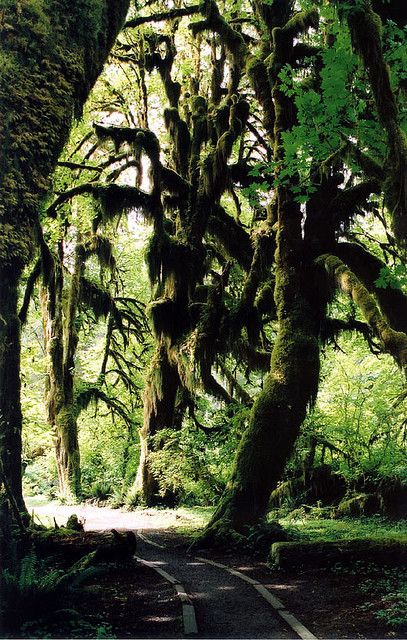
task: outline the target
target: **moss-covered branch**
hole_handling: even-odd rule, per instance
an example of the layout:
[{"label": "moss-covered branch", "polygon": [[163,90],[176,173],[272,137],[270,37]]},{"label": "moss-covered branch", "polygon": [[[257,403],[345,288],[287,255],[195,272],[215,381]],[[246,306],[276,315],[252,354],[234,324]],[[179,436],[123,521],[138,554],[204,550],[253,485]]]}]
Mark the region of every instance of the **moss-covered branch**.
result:
[{"label": "moss-covered branch", "polygon": [[377,287],[376,282],[381,275],[381,271],[387,269],[386,264],[362,246],[355,243],[340,242],[335,246],[335,255],[339,258],[354,272],[357,277],[364,285],[376,298],[383,314],[393,329],[407,333],[407,297],[400,289]]},{"label": "moss-covered branch", "polygon": [[399,366],[403,369],[407,376],[407,334],[403,332],[393,330],[381,313],[374,298],[366,288],[350,269],[336,256],[326,254],[317,258],[317,263],[325,268],[329,276],[332,280],[344,293],[348,294],[360,310],[365,319],[379,340],[384,350],[394,357]]},{"label": "moss-covered branch", "polygon": [[158,12],[148,16],[140,16],[126,21],[124,27],[125,29],[138,27],[138,26],[152,22],[160,22],[172,20],[186,16],[188,16],[199,13],[201,9],[201,5],[192,5],[189,7],[176,8],[168,11]]}]

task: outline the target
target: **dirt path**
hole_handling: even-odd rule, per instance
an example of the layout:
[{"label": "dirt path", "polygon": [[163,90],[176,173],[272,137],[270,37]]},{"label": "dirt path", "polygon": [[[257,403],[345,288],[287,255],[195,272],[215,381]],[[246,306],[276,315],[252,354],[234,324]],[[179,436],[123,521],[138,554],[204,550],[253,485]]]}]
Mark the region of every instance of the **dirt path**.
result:
[{"label": "dirt path", "polygon": [[[177,578],[184,586],[195,607],[199,632],[197,638],[247,638],[290,639],[299,638],[296,634],[282,624],[275,612],[251,586],[224,571],[200,561],[178,550],[168,550],[150,546],[140,539],[139,544],[139,555],[146,559],[158,562],[160,567]],[[156,535],[155,540],[160,538]]]},{"label": "dirt path", "polygon": [[[163,549],[149,544],[139,538],[137,555],[145,559],[157,563],[159,567],[176,577],[178,582],[183,584],[195,608],[198,627],[197,638],[235,638],[294,639],[298,637],[279,617],[273,609],[252,587],[226,572],[198,560],[179,549]],[[54,518],[59,525],[66,523],[68,517],[75,512],[84,522],[85,530],[128,529],[146,533],[147,537],[153,535],[156,542],[167,542],[165,536],[159,535],[161,531],[180,523],[180,516],[168,511],[140,510],[129,512],[87,505],[68,506],[52,503],[39,506],[30,505],[39,520],[48,522]]]},{"label": "dirt path", "polygon": [[[200,638],[237,638],[292,639],[300,637],[286,624],[284,615],[279,615],[257,590],[237,576],[227,572],[227,568],[236,570],[258,584],[263,585],[289,609],[309,631],[319,638],[366,639],[385,639],[406,638],[405,633],[391,630],[374,616],[368,593],[360,592],[357,576],[325,570],[286,572],[271,571],[264,562],[257,561],[251,556],[235,555],[226,551],[222,554],[209,553],[207,559],[229,566],[224,569],[211,565],[187,554],[179,544],[181,538],[177,531],[180,526],[196,528],[204,524],[204,515],[201,520],[186,509],[173,510],[149,509],[129,512],[87,505],[62,506],[55,503],[38,505],[27,503],[44,524],[52,525],[54,516],[58,524],[64,524],[73,512],[82,518],[86,531],[99,531],[108,529],[135,530],[150,541],[166,545],[166,549],[149,544],[139,536],[137,556],[157,563],[160,568],[175,577],[178,584],[183,586],[195,608]],[[174,625],[170,625],[175,634],[171,637],[183,637]],[[163,637],[154,630],[148,637]],[[378,600],[376,609],[383,605]]]}]

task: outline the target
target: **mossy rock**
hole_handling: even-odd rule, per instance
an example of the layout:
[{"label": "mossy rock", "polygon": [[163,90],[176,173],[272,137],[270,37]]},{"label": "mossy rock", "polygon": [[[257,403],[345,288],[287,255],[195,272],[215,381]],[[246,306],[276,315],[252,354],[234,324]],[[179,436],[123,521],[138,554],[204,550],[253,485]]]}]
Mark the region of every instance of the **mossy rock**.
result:
[{"label": "mossy rock", "polygon": [[370,516],[380,512],[380,504],[378,496],[375,494],[359,494],[341,501],[336,510],[335,515],[337,517],[351,517]]},{"label": "mossy rock", "polygon": [[393,518],[407,518],[407,484],[404,484],[401,480],[389,478],[387,479],[383,479],[379,486],[378,493],[381,511],[386,516]]},{"label": "mossy rock", "polygon": [[387,539],[378,541],[370,539],[361,539],[320,542],[277,542],[272,545],[269,560],[270,564],[274,567],[286,569],[305,569],[328,568],[338,563],[345,564],[353,564],[358,561],[380,564],[399,565],[407,563],[407,536],[406,539],[400,540]]}]

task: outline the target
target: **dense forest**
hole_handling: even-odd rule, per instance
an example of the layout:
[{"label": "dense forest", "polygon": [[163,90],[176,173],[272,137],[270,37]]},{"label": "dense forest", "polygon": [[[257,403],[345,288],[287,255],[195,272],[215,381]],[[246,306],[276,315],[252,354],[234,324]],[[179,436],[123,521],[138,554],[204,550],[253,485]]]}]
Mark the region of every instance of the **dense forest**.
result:
[{"label": "dense forest", "polygon": [[[24,568],[41,562],[31,548],[50,533],[31,511],[36,499],[67,505],[94,504],[132,510],[206,507],[204,525],[194,535],[192,548],[240,550],[291,538],[283,522],[316,517],[332,522],[354,518],[355,530],[361,522],[392,523],[406,545],[407,505],[407,264],[407,57],[405,8],[396,0],[205,0],[201,3],[113,0],[3,0],[0,14],[0,587],[7,603],[11,583],[18,586]],[[8,623],[4,637],[19,637],[25,627]],[[407,594],[405,583],[397,591],[405,605]],[[77,567],[64,575],[77,577]],[[59,577],[58,588],[69,584]]]}]

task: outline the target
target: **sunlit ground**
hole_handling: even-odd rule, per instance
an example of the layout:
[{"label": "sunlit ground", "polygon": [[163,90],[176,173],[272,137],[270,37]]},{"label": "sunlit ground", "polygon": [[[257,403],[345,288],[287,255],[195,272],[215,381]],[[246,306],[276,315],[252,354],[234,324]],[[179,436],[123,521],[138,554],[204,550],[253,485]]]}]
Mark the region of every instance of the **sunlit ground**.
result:
[{"label": "sunlit ground", "polygon": [[109,528],[126,529],[172,529],[184,533],[202,528],[208,521],[214,508],[196,507],[192,508],[186,507],[175,509],[168,509],[150,508],[146,509],[138,508],[131,511],[123,509],[114,509],[107,507],[100,507],[85,503],[74,505],[63,505],[55,501],[51,502],[44,496],[26,497],[26,504],[29,511],[33,516],[36,523],[46,526],[54,526],[55,522],[60,526],[65,524],[70,515],[76,514],[83,523],[86,530],[104,530]]},{"label": "sunlit ground", "polygon": [[[75,514],[83,521],[85,530],[103,530],[113,528],[121,529],[170,530],[182,534],[192,534],[205,527],[213,512],[213,507],[182,507],[175,509],[153,508],[137,508],[131,511],[124,509],[116,509],[84,503],[75,505],[63,505],[57,502],[51,502],[44,496],[26,497],[27,508],[34,517],[34,521],[45,526],[64,525],[70,515]],[[391,521],[380,517],[332,519],[313,517],[312,513],[303,517],[295,518],[288,516],[279,519],[280,524],[289,532],[292,539],[316,541],[321,540],[336,540],[360,538],[389,538],[407,541],[407,520]]]}]

